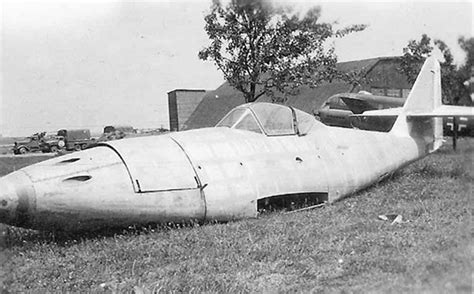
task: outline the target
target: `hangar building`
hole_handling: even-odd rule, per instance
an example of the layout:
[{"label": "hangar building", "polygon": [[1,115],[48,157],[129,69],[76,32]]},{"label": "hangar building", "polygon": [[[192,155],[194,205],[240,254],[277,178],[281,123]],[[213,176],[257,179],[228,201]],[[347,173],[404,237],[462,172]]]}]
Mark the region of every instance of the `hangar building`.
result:
[{"label": "hangar building", "polygon": [[[298,95],[290,96],[286,104],[312,114],[316,112],[326,99],[335,94],[345,92],[357,92],[362,90],[370,92],[376,95],[382,95],[396,97],[407,97],[412,85],[406,79],[399,69],[401,61],[399,57],[383,57],[356,61],[342,62],[337,64],[338,69],[347,73],[356,73],[360,77],[359,81],[360,85],[354,86],[350,83],[339,81],[335,81],[323,84],[316,88],[312,88],[305,86],[301,87]],[[236,106],[244,103],[244,99],[243,94],[231,86],[226,82],[215,90],[206,92],[194,111],[189,118],[184,124],[180,125],[179,130],[192,129],[214,126],[226,113]],[[268,102],[272,99],[263,94],[257,101],[264,102]],[[170,118],[172,107],[170,102]]]}]

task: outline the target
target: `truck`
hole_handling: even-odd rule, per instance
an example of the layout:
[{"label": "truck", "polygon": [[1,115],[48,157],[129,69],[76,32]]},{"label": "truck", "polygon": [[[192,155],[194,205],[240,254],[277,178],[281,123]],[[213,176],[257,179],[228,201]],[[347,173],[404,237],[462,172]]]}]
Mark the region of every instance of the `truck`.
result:
[{"label": "truck", "polygon": [[57,132],[56,137],[49,140],[45,140],[43,143],[42,149],[45,153],[48,150],[52,152],[64,149],[67,150],[76,150],[76,151],[84,149],[95,142],[95,140],[91,138],[90,131],[89,129],[62,129]]},{"label": "truck", "polygon": [[41,140],[40,144],[40,148],[43,153],[52,152],[54,153],[64,149],[65,145],[63,136],[59,136],[55,133],[56,134],[47,135]]},{"label": "truck", "polygon": [[99,141],[107,141],[121,139],[125,137],[132,137],[136,136],[137,132],[132,126],[124,125],[110,125],[105,127],[104,128],[103,133],[99,139]]},{"label": "truck", "polygon": [[14,142],[13,151],[14,154],[25,154],[31,152],[37,152],[41,151],[41,143],[43,138],[46,134],[46,132],[42,132],[40,133],[36,133],[25,138],[26,139],[19,140]]}]

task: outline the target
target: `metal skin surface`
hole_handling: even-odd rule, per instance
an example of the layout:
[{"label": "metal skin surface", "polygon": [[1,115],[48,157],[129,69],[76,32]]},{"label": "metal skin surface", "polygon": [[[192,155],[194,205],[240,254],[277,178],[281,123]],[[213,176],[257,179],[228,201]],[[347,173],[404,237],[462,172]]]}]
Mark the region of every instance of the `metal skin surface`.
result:
[{"label": "metal skin surface", "polygon": [[[36,229],[72,231],[176,221],[207,220],[226,221],[257,216],[257,202],[271,197],[310,193],[326,195],[329,202],[335,201],[379,181],[397,169],[434,151],[441,145],[441,120],[430,114],[439,108],[441,98],[438,62],[430,58],[423,68],[415,87],[402,110],[398,110],[399,117],[389,134],[325,126],[309,115],[280,105],[254,103],[237,107],[236,111],[257,118],[252,131],[237,128],[245,116],[240,117],[233,127],[218,127],[101,143],[93,148],[48,160],[19,170],[0,179],[0,222],[12,225]],[[258,108],[268,112],[285,110],[293,119],[295,134],[269,136]],[[262,130],[254,133],[256,126]],[[269,115],[270,122],[276,118]],[[466,115],[462,108],[459,113]]]}]

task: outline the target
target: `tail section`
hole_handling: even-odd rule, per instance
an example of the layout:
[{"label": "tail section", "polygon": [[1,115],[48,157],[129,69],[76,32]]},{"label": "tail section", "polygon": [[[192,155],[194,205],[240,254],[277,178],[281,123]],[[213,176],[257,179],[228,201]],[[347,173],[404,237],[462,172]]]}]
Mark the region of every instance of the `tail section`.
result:
[{"label": "tail section", "polygon": [[441,84],[440,63],[433,57],[429,57],[425,62],[403,107],[398,110],[398,117],[390,132],[397,135],[404,136],[409,136],[417,140],[426,153],[432,152],[436,150],[442,145],[443,139],[443,134],[442,117],[449,116],[474,116],[474,107],[466,107],[442,105],[441,94]]},{"label": "tail section", "polygon": [[431,116],[416,118],[409,116],[415,113],[431,113],[437,108],[442,105],[441,94],[441,84],[440,63],[432,56],[426,60],[414,84],[406,101],[401,110],[399,115],[392,128],[391,133],[404,136],[410,136],[418,140],[424,148],[426,153],[432,152],[441,147],[443,140],[443,135],[442,118]]},{"label": "tail section", "polygon": [[353,116],[362,117],[397,118],[390,132],[391,133],[398,136],[411,137],[416,141],[422,154],[430,153],[438,149],[442,145],[443,139],[443,127],[442,117],[474,117],[474,107],[469,107],[442,105],[441,93],[441,82],[440,63],[433,57],[426,58],[426,60],[403,107],[378,110],[368,111],[363,112],[363,114]]},{"label": "tail section", "polygon": [[440,65],[438,61],[435,57],[428,57],[426,60],[412,88],[412,89],[403,106],[403,110],[407,113],[426,112],[432,111],[442,105],[441,94],[441,80]]}]

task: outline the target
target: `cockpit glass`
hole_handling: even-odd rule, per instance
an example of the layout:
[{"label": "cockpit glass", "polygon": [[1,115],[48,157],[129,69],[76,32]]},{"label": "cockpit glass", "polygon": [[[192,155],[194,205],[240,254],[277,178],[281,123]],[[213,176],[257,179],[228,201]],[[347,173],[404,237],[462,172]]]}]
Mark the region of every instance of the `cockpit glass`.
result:
[{"label": "cockpit glass", "polygon": [[315,125],[315,120],[313,116],[297,109],[293,109],[287,106],[277,104],[265,103],[253,103],[240,106],[228,113],[215,127],[227,127],[235,129],[245,130],[263,134],[270,136],[295,135],[306,135]]},{"label": "cockpit glass", "polygon": [[258,133],[262,133],[262,131],[259,126],[253,115],[249,112],[245,114],[245,116],[233,127],[236,129],[246,130]]},{"label": "cockpit glass", "polygon": [[238,108],[233,110],[224,117],[216,126],[217,127],[227,127],[231,128],[242,116],[246,111],[246,109],[244,108]]},{"label": "cockpit glass", "polygon": [[286,106],[274,104],[263,103],[261,104],[256,104],[252,105],[252,109],[256,115],[262,126],[264,130],[267,135],[292,135],[296,133],[294,127],[294,121],[293,114],[290,108]]}]

